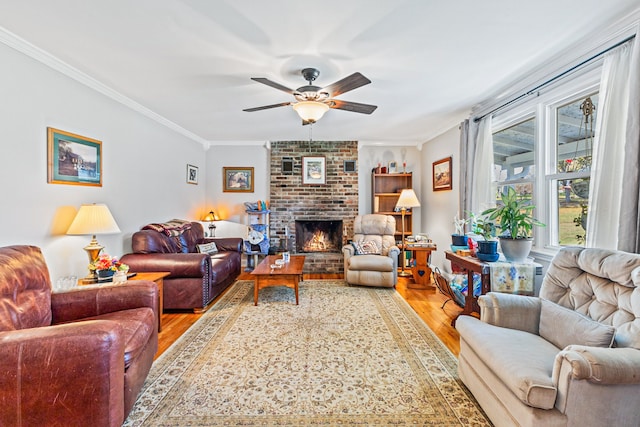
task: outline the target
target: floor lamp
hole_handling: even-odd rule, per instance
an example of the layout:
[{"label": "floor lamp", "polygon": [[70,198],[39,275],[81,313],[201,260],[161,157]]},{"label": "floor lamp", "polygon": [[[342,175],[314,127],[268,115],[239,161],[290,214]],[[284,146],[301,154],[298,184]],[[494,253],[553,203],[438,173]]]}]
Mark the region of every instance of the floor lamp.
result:
[{"label": "floor lamp", "polygon": [[402,244],[402,255],[401,272],[397,274],[401,277],[408,277],[413,275],[409,272],[405,272],[406,253],[405,232],[405,216],[407,208],[420,207],[420,203],[413,189],[403,189],[396,204],[396,209],[401,209],[402,217],[402,236],[401,240]]}]

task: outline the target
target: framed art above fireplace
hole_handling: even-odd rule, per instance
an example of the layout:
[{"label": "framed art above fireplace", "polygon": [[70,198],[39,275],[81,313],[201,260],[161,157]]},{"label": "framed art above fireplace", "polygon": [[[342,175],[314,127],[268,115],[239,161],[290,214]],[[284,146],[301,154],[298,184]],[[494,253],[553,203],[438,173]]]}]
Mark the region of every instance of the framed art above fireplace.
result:
[{"label": "framed art above fireplace", "polygon": [[323,156],[302,156],[302,185],[326,184],[326,158]]}]

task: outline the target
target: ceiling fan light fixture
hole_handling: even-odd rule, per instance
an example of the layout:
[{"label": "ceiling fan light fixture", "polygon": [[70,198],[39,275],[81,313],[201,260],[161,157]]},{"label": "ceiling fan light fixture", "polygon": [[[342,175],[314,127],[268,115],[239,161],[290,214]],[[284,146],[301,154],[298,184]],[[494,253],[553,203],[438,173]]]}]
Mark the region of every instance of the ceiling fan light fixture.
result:
[{"label": "ceiling fan light fixture", "polygon": [[301,101],[293,104],[293,108],[297,113],[300,117],[303,120],[310,123],[313,123],[321,119],[326,111],[328,111],[330,107],[326,104],[321,102],[313,101]]}]

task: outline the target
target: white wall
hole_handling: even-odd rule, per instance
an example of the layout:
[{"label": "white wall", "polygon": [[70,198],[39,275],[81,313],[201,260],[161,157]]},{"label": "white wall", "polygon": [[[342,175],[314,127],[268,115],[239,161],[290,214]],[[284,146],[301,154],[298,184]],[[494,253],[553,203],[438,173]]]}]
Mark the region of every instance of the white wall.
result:
[{"label": "white wall", "polygon": [[372,189],[371,175],[372,171],[380,162],[382,166],[388,166],[389,161],[396,161],[398,164],[398,170],[402,171],[402,163],[406,161],[406,172],[413,172],[412,182],[414,190],[421,203],[421,207],[412,209],[414,211],[412,228],[414,232],[421,232],[423,231],[421,210],[423,213],[425,204],[421,196],[423,186],[424,174],[421,167],[421,156],[417,147],[413,146],[391,146],[369,145],[361,145],[359,149],[358,160],[359,212],[361,214],[371,213],[372,209],[371,205]]},{"label": "white wall", "polygon": [[[227,230],[232,230],[230,236],[238,229],[233,224],[246,224],[247,222],[244,203],[269,199],[270,174],[270,160],[269,151],[265,144],[255,144],[249,145],[235,144],[233,145],[214,145],[207,152],[206,202],[209,210],[213,209],[217,216],[228,223],[221,224],[221,235],[228,236]],[[254,167],[254,192],[223,192],[223,169],[225,167]]]},{"label": "white wall", "polygon": [[[422,218],[423,229],[437,245],[438,250],[432,253],[432,264],[441,268],[445,265],[449,266],[449,261],[445,262],[444,251],[450,248],[451,240],[451,235],[454,231],[453,219],[459,210],[459,193],[460,189],[459,174],[459,160],[460,133],[457,125],[439,136],[423,144],[421,158],[423,173],[422,199],[423,203]],[[433,191],[432,180],[432,162],[452,156],[452,191]],[[445,270],[450,270],[448,266]]]},{"label": "white wall", "polygon": [[[3,161],[0,177],[3,198],[0,220],[3,224],[0,245],[28,244],[42,247],[53,281],[59,277],[74,274],[80,277],[87,274],[87,254],[81,249],[90,241],[90,236],[68,236],[64,234],[77,208],[84,203],[102,202],[108,205],[122,231],[120,234],[98,236],[98,241],[106,247],[105,252],[117,256],[130,251],[130,236],[144,224],[176,218],[197,219],[201,217],[205,202],[206,153],[201,145],[7,46],[0,43],[0,128],[3,140],[0,144],[0,157]],[[47,184],[47,127],[53,127],[102,141],[103,186],[99,187]],[[191,185],[186,183],[186,164],[199,166],[200,185]]]}]

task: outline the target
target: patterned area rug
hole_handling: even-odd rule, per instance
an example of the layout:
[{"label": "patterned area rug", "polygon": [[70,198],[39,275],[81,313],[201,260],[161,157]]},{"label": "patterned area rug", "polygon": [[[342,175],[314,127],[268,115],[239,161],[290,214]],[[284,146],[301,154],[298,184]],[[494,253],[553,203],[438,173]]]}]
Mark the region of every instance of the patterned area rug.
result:
[{"label": "patterned area rug", "polygon": [[135,406],[124,425],[131,426],[227,426],[394,425],[482,426],[491,424],[456,375],[457,360],[394,289],[350,287],[339,281],[309,280],[300,284],[300,305],[296,306],[292,288],[272,287],[261,290],[258,307],[253,305],[253,281],[239,281],[156,361]]}]

